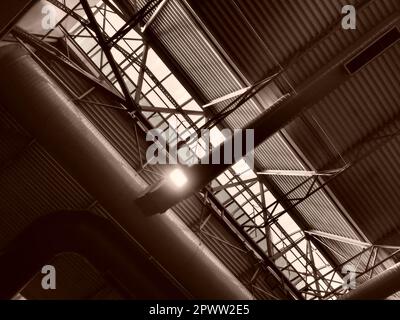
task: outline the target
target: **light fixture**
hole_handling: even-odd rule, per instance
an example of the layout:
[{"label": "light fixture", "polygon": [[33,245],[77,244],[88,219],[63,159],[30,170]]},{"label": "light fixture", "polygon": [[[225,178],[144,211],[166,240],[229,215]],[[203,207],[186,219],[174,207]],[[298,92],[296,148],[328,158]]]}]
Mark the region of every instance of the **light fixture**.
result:
[{"label": "light fixture", "polygon": [[181,188],[186,184],[188,180],[186,176],[182,170],[177,168],[177,169],[172,170],[169,175],[169,179],[177,188]]}]

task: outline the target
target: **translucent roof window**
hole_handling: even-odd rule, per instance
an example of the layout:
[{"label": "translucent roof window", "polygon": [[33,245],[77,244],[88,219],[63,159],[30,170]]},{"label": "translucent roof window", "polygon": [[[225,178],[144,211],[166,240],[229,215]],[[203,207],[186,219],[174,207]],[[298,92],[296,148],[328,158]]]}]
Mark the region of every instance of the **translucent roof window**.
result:
[{"label": "translucent roof window", "polygon": [[[237,222],[238,226],[242,228],[304,295],[308,299],[319,298],[318,288],[337,288],[342,279],[336,272],[332,272],[330,281],[324,278],[324,274],[333,270],[327,261],[285,209],[284,205],[273,196],[266,184],[260,181],[258,173],[251,169],[244,159],[238,161],[211,183],[211,190],[215,196]],[[111,50],[113,56],[120,68],[129,91],[143,109],[142,113],[154,127],[161,128],[165,137],[175,144],[180,140],[184,140],[199,130],[206,122],[202,107],[197,103],[153,49],[141,37],[140,30],[131,29]],[[75,42],[91,59],[120,92],[122,91],[112,72],[110,66],[90,32],[77,22],[69,26],[69,32]],[[124,23],[123,19],[100,0],[96,6],[95,17],[104,33],[110,38]],[[187,162],[203,157],[206,152],[206,139],[199,137],[189,143],[190,154],[180,154]],[[272,84],[261,98],[268,102],[267,106],[282,98],[278,88]],[[210,141],[213,148],[224,142],[226,138],[218,126],[213,126],[210,131]],[[140,72],[145,60],[143,84],[139,87]],[[167,137],[168,127],[174,128],[177,135],[173,137]],[[66,4],[72,9],[77,2],[73,1]],[[84,17],[83,11],[79,9],[79,14]],[[140,94],[138,100],[137,89]]]}]

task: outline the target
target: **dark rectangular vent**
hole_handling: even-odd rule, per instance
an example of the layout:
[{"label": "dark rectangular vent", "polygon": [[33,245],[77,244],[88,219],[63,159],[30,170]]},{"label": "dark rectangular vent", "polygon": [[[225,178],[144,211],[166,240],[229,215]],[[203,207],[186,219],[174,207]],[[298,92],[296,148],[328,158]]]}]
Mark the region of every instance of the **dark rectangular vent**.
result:
[{"label": "dark rectangular vent", "polygon": [[345,65],[346,69],[352,74],[358,71],[375,58],[377,57],[394,44],[400,39],[400,31],[396,28],[389,31],[382,36],[347,63]]}]

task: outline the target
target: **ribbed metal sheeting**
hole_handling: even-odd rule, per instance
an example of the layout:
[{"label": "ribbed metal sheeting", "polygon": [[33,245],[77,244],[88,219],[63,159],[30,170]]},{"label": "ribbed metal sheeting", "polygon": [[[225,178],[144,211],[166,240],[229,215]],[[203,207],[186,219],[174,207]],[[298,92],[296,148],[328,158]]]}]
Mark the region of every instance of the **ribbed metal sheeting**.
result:
[{"label": "ribbed metal sheeting", "polygon": [[[260,0],[256,1],[236,0],[228,1],[206,0],[200,2],[188,1],[196,10],[218,44],[221,56],[227,55],[235,65],[236,75],[244,76],[244,82],[253,82],[269,75],[276,66],[287,68],[286,76],[290,85],[295,86],[301,84],[368,31],[400,8],[398,0],[332,1],[306,0],[283,1],[275,0]],[[312,166],[318,169],[333,169],[342,165],[339,156],[373,130],[396,114],[398,106],[398,71],[399,54],[396,46],[314,107],[286,128],[290,136]],[[371,241],[383,240],[389,232],[396,232],[399,221],[395,208],[398,208],[397,147],[393,142],[371,161],[346,174],[331,186],[335,195]],[[191,17],[182,7],[183,1],[171,0],[154,22],[152,29],[158,39],[197,86],[206,99],[210,100],[236,90],[234,73],[227,72],[223,64],[196,29]],[[355,239],[362,240],[323,191],[319,192],[296,208],[311,228]],[[302,169],[301,163],[276,134],[256,149],[256,159],[266,169]],[[226,119],[226,124],[234,128],[241,127],[258,114],[260,108],[251,108],[245,105]],[[354,4],[357,8],[357,31],[345,31],[340,28],[341,9],[344,4]],[[300,182],[297,178],[278,177],[273,179],[282,191],[288,191]],[[357,248],[331,241],[331,248],[349,258],[357,252]],[[339,262],[344,258],[334,253]]]},{"label": "ribbed metal sheeting", "polygon": [[[234,90],[232,83],[237,83],[239,80],[233,78],[234,74],[225,70],[228,68],[215,51],[210,50],[210,46],[204,36],[199,36],[200,32],[187,10],[183,9],[181,1],[169,1],[167,5],[152,24],[152,30],[163,45],[189,76],[208,100],[221,96]],[[324,194],[320,193],[316,199],[305,202],[299,208],[302,215],[312,228],[340,234],[351,238],[358,239],[357,235],[336,208]],[[204,11],[211,15],[217,14],[219,18],[215,21],[215,27],[212,31],[218,32],[225,25],[235,21],[235,25],[239,25],[245,29],[233,31],[226,29],[223,35],[227,43],[232,44],[235,48],[246,43],[252,43],[252,48],[257,49],[257,34],[246,29],[246,23],[237,14],[241,14],[236,5],[231,1],[205,1],[201,4]],[[273,136],[256,149],[255,156],[258,162],[266,169],[287,169],[300,170],[304,168],[299,160],[278,133]],[[242,127],[259,113],[250,108],[246,105],[242,107],[224,120],[228,126],[233,128]],[[269,73],[276,64],[271,63],[272,59],[265,51],[256,58],[246,55],[240,56],[240,61],[246,61],[246,65],[252,66],[256,65],[256,70],[264,70],[263,76]],[[283,191],[288,191],[294,186],[289,179],[279,177],[276,182]],[[248,1],[246,6],[256,11],[261,2]],[[297,6],[313,5],[305,1],[297,4]],[[244,74],[250,78],[249,71],[244,70]],[[321,217],[321,208],[324,208],[324,218]],[[261,76],[257,75],[253,78],[258,80]],[[281,41],[285,41],[285,37],[280,36]],[[275,1],[275,6],[279,6],[279,2]],[[268,20],[266,15],[262,21]],[[263,7],[268,7],[264,2]],[[328,12],[334,10],[329,8]],[[319,2],[319,6],[324,5]],[[267,71],[265,66],[269,66]]]},{"label": "ribbed metal sheeting", "polygon": [[196,1],[189,1],[201,15],[226,50],[242,71],[251,81],[255,81],[267,73],[278,64],[284,65],[290,58],[307,48],[325,30],[330,29],[339,16],[342,4],[352,4],[356,1],[329,1],[307,0],[282,1],[276,0],[258,0],[254,1],[240,0],[225,1],[207,0],[196,5]]},{"label": "ribbed metal sheeting", "polygon": [[[350,80],[307,112],[304,117],[309,124],[305,125],[300,119],[295,121],[289,126],[288,131],[296,143],[317,168],[333,169],[342,166],[344,161],[348,162],[354,159],[354,147],[364,144],[370,148],[378,148],[383,145],[383,140],[378,140],[374,143],[365,144],[370,138],[395,133],[399,125],[400,103],[399,77],[400,71],[400,44],[397,44],[381,56],[373,61]],[[399,163],[400,149],[400,139],[396,137],[334,182],[330,187],[338,198],[372,242],[381,241],[390,233],[398,233],[400,225],[400,219],[398,214],[399,200],[398,194],[400,179]],[[319,141],[325,141],[325,149],[329,148],[332,152],[314,152],[321,149]],[[308,131],[315,134],[304,134]],[[392,236],[391,241],[397,242]]]},{"label": "ribbed metal sheeting", "polygon": [[[0,149],[0,210],[1,214],[0,225],[0,248],[4,248],[13,238],[38,217],[60,209],[77,209],[88,208],[95,201],[37,142],[18,125],[18,124],[0,105],[0,126],[1,130]],[[29,299],[47,298],[52,299],[67,297],[79,299],[93,297],[101,288],[108,288],[110,294],[116,293],[105,282],[102,276],[97,273],[84,259],[76,255],[68,254],[62,254],[50,262],[57,268],[57,280],[59,285],[57,290],[42,291],[40,282],[41,277],[35,277],[27,287],[22,291],[23,296]],[[92,209],[95,213],[102,214],[100,206],[96,205]],[[112,298],[108,295],[103,298]]]},{"label": "ribbed metal sheeting", "polygon": [[[41,215],[65,208],[76,209],[81,209],[89,206],[94,201],[84,189],[79,186],[62,168],[56,164],[52,158],[38,143],[34,142],[29,145],[29,140],[23,147],[19,147],[17,153],[13,150],[18,144],[18,137],[1,139],[11,146],[0,150],[1,155],[7,158],[7,165],[3,166],[0,175],[1,198],[0,209],[3,214],[0,220],[0,233],[1,245],[5,245],[9,241],[19,232],[33,221],[33,220]],[[0,108],[2,119],[5,113],[4,109]],[[14,133],[18,135],[19,131]]]},{"label": "ribbed metal sheeting", "polygon": [[[206,0],[201,2],[188,1],[200,10],[201,15],[231,57],[240,68],[241,72],[251,81],[255,81],[261,78],[277,65],[285,67],[295,58],[297,62],[289,68],[288,77],[293,85],[299,84],[325,65],[368,30],[400,7],[397,0],[337,0],[333,1],[303,0],[284,1],[276,0],[232,0],[228,1]],[[358,8],[357,13],[357,30],[348,32],[340,28],[341,10],[344,5],[354,5]]]},{"label": "ribbed metal sheeting", "polygon": [[[334,234],[354,239],[358,239],[357,235],[344,218],[339,213],[337,209],[322,191],[318,191],[303,202],[297,205],[296,208],[311,228],[318,228],[317,230]],[[277,186],[284,192],[288,192],[306,180],[304,177],[289,177],[279,176],[272,178],[272,179]],[[312,182],[310,180],[309,182],[291,193],[290,193],[289,198],[300,198],[305,196]]]},{"label": "ribbed metal sheeting", "polygon": [[[158,40],[168,51],[176,62],[190,78],[204,97],[209,101],[215,99],[243,88],[246,84],[238,81],[230,70],[216,54],[214,49],[210,44],[205,34],[199,31],[196,24],[180,1],[174,0],[168,2],[156,19],[152,23],[151,28]],[[244,105],[237,111],[240,117],[227,117],[235,122],[232,127],[239,128],[260,114],[263,108],[251,101]],[[266,97],[267,100],[272,101],[276,100],[276,88],[270,88],[269,93]],[[214,106],[215,112],[220,111],[229,101]],[[142,5],[146,2],[142,0],[137,2]]]},{"label": "ribbed metal sheeting", "polygon": [[[210,214],[209,209],[202,213],[203,203],[197,194],[180,203],[173,208],[174,212],[192,229],[228,268],[240,280],[247,286],[257,269],[258,258],[241,242],[236,234],[232,233],[222,221],[212,216],[202,229],[203,233],[199,233],[200,223]],[[165,174],[166,166],[153,165],[148,167],[148,171],[141,171],[141,160],[145,162],[147,145],[142,134],[138,128],[138,141],[136,137],[132,119],[125,112],[88,103],[77,103],[88,118],[121,154],[140,174],[147,183],[154,183],[160,180],[160,175]],[[253,282],[255,288],[251,290],[257,299],[269,299],[273,297],[288,298],[277,280],[265,268]],[[89,89],[83,79],[55,63],[54,69],[60,77],[67,80],[70,87],[79,95]],[[95,91],[87,96],[84,100],[101,103],[112,104],[112,101],[99,91]],[[137,148],[137,140],[140,144],[140,153]]]},{"label": "ribbed metal sheeting", "polygon": [[[398,73],[400,69],[399,57],[400,53],[400,45],[397,44],[354,76],[349,81],[333,92],[314,107],[306,112],[304,117],[309,122],[301,124],[296,120],[292,125],[303,126],[297,133],[298,140],[305,141],[306,135],[312,143],[307,145],[304,143],[298,146],[305,152],[310,155],[310,160],[319,168],[326,166],[340,154],[345,155],[347,151],[355,142],[360,141],[374,130],[378,129],[399,115],[399,107],[400,95],[398,89]],[[321,152],[313,155],[309,151],[321,140],[323,145],[328,137],[333,143],[326,146],[331,152]],[[323,127],[323,133],[319,127]]]}]

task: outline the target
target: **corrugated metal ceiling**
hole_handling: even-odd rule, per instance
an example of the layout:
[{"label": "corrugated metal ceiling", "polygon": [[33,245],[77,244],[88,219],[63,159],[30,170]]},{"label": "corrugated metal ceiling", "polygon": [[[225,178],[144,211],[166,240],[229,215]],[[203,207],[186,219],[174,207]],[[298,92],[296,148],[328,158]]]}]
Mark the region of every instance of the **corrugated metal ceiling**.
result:
[{"label": "corrugated metal ceiling", "polygon": [[[103,215],[108,213],[36,142],[27,136],[28,145],[16,146],[20,141],[13,136],[4,137],[0,155],[9,165],[0,172],[0,210],[7,213],[0,221],[0,246],[3,247],[37,217],[61,209],[87,209]],[[204,242],[221,260],[233,274],[254,292],[255,297],[262,299],[270,299],[271,297],[288,298],[278,281],[266,268],[259,272],[259,276],[251,282],[260,259],[246,247],[237,235],[226,228],[225,222],[212,216],[199,234],[199,225],[204,214],[202,201],[196,194],[176,206],[174,210],[177,214]],[[139,135],[140,150],[137,149],[137,142],[131,118],[125,113],[117,110],[104,108],[86,103],[80,103],[80,108],[88,118],[149,184],[156,182],[166,169],[162,166],[152,166],[150,170],[141,170],[141,158],[145,159],[146,145],[143,135]],[[104,289],[105,283],[90,267],[73,257],[66,257],[57,262],[61,267],[61,276],[66,284],[76,281],[79,276],[83,278],[81,290],[74,293],[73,298],[87,298],[90,292],[92,295],[95,288]],[[52,70],[63,78],[79,96],[90,87],[90,83],[56,63],[52,63]],[[33,288],[29,286],[26,292],[28,298],[46,298],[69,297],[74,288],[69,285],[57,291],[57,295],[44,295],[33,280]],[[22,131],[14,119],[8,115],[4,108],[0,108],[3,128],[14,128],[18,137]],[[87,99],[108,104],[113,103],[108,96],[97,91],[88,95]],[[115,291],[110,291],[105,297],[117,297]]]},{"label": "corrugated metal ceiling", "polygon": [[[399,12],[400,3],[396,0],[334,1],[301,0],[291,1],[266,0],[253,1],[237,0],[227,1],[208,0],[199,2],[188,1],[201,21],[196,21],[191,12],[184,9],[186,1],[170,1],[151,28],[158,39],[197,86],[207,101],[236,90],[241,86],[254,82],[268,75],[278,66],[285,68],[287,83],[281,87],[283,92],[304,83],[310,77],[363,35],[387,18]],[[336,165],[342,165],[340,157],[369,134],[397,115],[400,100],[398,82],[399,44],[388,51],[300,117],[286,127],[285,131],[303,154],[305,162],[317,169],[334,169]],[[397,147],[395,139],[385,148],[356,168],[345,173],[330,186],[330,190],[339,202],[336,206],[327,194],[320,192],[296,208],[311,228],[355,239],[361,239],[338,208],[344,208],[372,242],[377,241],[389,233],[393,234],[399,224],[396,212],[398,195]],[[266,169],[301,169],[302,165],[279,136],[274,135],[256,150],[256,159]],[[246,105],[227,118],[225,123],[231,127],[242,127],[264,109]],[[345,31],[340,28],[341,8],[345,4],[355,4],[358,9],[357,31]],[[280,177],[273,180],[283,190],[289,190],[299,182],[291,178]],[[330,246],[349,257],[355,252],[333,241]],[[195,23],[207,29],[201,37],[196,30]],[[215,42],[214,50],[210,50],[205,38]],[[220,65],[234,63],[229,73]]]},{"label": "corrugated metal ceiling", "polygon": [[[288,2],[275,0],[261,1],[201,1],[201,14],[203,21],[218,43],[220,52],[209,44],[209,34],[199,32],[196,22],[182,1],[171,0],[152,25],[152,31],[208,101],[220,97],[268,75],[278,66],[287,68],[286,74],[289,84],[295,86],[302,83],[349,45],[399,8],[399,0],[357,1],[360,8],[358,30],[345,32],[336,27],[340,14],[340,6],[350,1],[297,0]],[[340,154],[345,158],[356,144],[398,115],[400,98],[399,94],[400,48],[396,45],[284,129],[314,168],[321,169],[340,163]],[[0,175],[2,190],[2,211],[11,213],[1,223],[1,244],[5,243],[37,216],[61,208],[81,208],[90,205],[94,200],[54,162],[38,144],[23,132],[16,138],[0,139],[0,156],[3,164],[18,154],[17,168],[8,165]],[[357,167],[338,178],[330,187],[335,196],[372,242],[383,241],[389,233],[392,241],[400,240],[396,235],[400,222],[397,214],[400,173],[397,169],[400,150],[399,139],[395,139]],[[355,239],[361,239],[326,194],[320,192],[296,208],[311,228]],[[113,111],[85,106],[86,114],[134,167],[139,168],[140,158],[131,150],[135,144],[130,124]],[[303,165],[278,133],[256,149],[257,161],[266,169],[302,169]],[[242,281],[248,280],[252,266],[250,261],[226,246],[206,238],[207,243]],[[275,99],[278,93],[274,87],[257,100],[249,102],[225,120],[230,127],[241,127],[264,110],[263,104]],[[176,212],[186,223],[194,228],[201,214],[199,199],[194,197],[176,206]],[[331,248],[349,257],[358,251],[353,247],[326,240]],[[273,179],[282,191],[287,191],[298,183],[298,179],[281,177]],[[79,92],[88,89],[79,79],[59,68],[57,72],[69,79]],[[208,231],[221,237],[227,237],[226,230],[215,220]],[[6,114],[1,118],[5,128],[21,128]],[[143,175],[148,182],[156,181],[156,175],[143,171]],[[236,64],[230,70],[226,65],[226,55]],[[260,281],[259,286],[268,291],[270,284]],[[280,87],[283,91],[291,89],[288,84]],[[28,182],[24,185],[19,184],[22,178]],[[33,143],[20,153],[27,143]],[[338,262],[343,258],[336,255]],[[43,190],[36,188],[39,183]],[[90,99],[98,99],[95,94]],[[50,197],[50,189],[55,195]],[[220,110],[221,104],[215,110]]]}]

